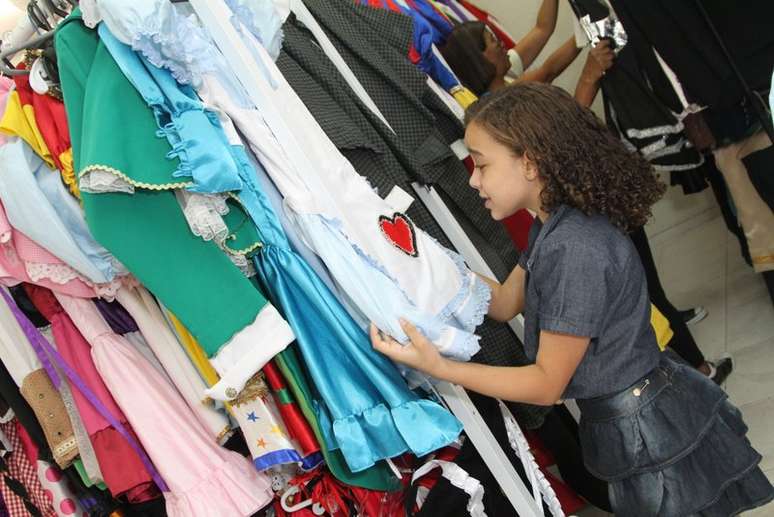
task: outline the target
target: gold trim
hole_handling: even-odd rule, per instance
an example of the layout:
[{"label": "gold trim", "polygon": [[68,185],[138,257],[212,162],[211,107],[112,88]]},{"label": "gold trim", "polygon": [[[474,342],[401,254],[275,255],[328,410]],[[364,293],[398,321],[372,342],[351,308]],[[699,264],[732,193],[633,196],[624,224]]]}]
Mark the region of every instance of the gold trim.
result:
[{"label": "gold trim", "polygon": [[230,433],[232,432],[230,425],[228,425],[217,435],[216,440],[216,442],[220,444],[222,439]]},{"label": "gold trim", "polygon": [[263,247],[263,243],[257,242],[246,248],[239,250],[233,250],[223,243],[223,247],[226,252],[233,255],[242,255],[244,256],[253,251],[262,247]]},{"label": "gold trim", "polygon": [[248,381],[240,393],[231,401],[234,407],[239,407],[249,403],[259,398],[266,398],[269,394],[269,390],[265,382],[263,372],[259,371]]},{"label": "gold trim", "polygon": [[774,255],[762,255],[760,256],[754,256],[753,255],[752,260],[754,264],[770,264],[774,263]]},{"label": "gold trim", "polygon": [[86,167],[79,172],[78,176],[79,182],[82,177],[88,173],[96,170],[100,170],[108,172],[117,176],[133,186],[145,189],[154,190],[169,190],[186,188],[195,184],[192,182],[168,183],[159,185],[136,181],[120,171],[107,165],[94,164]]}]

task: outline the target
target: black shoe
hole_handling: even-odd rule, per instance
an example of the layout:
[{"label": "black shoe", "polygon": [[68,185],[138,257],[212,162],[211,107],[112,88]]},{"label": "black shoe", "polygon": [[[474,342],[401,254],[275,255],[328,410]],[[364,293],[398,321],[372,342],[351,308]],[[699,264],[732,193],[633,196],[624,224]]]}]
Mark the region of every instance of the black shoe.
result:
[{"label": "black shoe", "polygon": [[708,316],[708,312],[705,308],[701,306],[696,307],[682,311],[678,311],[683,320],[687,325],[692,325],[697,323],[701,321]]},{"label": "black shoe", "polygon": [[733,363],[731,357],[726,357],[717,362],[707,362],[710,367],[711,372],[710,373],[709,378],[719,385],[722,385],[726,380],[733,370]]}]

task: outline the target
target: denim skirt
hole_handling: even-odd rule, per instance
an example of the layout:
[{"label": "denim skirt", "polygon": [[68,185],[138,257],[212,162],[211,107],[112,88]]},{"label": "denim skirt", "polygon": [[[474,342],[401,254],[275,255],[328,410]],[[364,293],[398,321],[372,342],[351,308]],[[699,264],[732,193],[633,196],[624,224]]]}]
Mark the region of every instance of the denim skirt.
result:
[{"label": "denim skirt", "polygon": [[774,496],[774,489],[758,466],[761,457],[746,438],[747,428],[738,409],[729,402],[724,391],[701,373],[662,354],[659,365],[648,374],[621,392],[601,397],[577,401],[581,411],[580,432],[584,461],[590,472],[609,483],[610,502],[617,516],[629,517],[662,517],[685,516],[726,517],[769,503]]}]

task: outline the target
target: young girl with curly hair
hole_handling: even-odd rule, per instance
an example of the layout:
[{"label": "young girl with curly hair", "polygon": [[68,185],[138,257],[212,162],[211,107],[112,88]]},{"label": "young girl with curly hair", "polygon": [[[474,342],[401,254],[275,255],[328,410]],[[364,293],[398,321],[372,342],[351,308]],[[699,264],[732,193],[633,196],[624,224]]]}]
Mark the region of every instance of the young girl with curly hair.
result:
[{"label": "young girl with curly hair", "polygon": [[506,322],[522,312],[525,319],[525,350],[535,364],[522,367],[498,367],[447,360],[414,326],[403,324],[411,343],[400,344],[371,327],[373,347],[401,363],[492,397],[547,406],[565,398],[575,398],[581,411],[580,433],[585,465],[593,474],[609,482],[610,501],[616,514],[624,516],[730,516],[771,501],[774,489],[758,466],[761,457],[745,437],[747,429],[737,408],[728,401],[725,392],[699,372],[660,353],[650,321],[650,307],[644,271],[627,231],[642,226],[650,215],[651,206],[665,192],[647,161],[627,150],[591,111],[580,106],[563,90],[546,84],[526,83],[502,89],[473,105],[467,115],[466,142],[477,166],[469,183],[478,191],[494,219],[500,220],[525,207],[538,214],[529,236],[529,248],[503,285],[487,279],[492,289],[489,317]]}]

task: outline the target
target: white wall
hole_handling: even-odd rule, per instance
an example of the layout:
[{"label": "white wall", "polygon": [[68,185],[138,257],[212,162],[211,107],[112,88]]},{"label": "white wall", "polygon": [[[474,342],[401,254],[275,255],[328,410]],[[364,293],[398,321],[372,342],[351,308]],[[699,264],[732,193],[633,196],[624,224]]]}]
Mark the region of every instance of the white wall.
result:
[{"label": "white wall", "polygon": [[[0,0],[0,35],[14,28],[17,20],[20,16],[22,12],[16,4],[21,0],[17,0],[13,3],[8,0]],[[25,1],[22,5],[26,5]]]},{"label": "white wall", "polygon": [[[691,225],[720,213],[709,187],[701,193],[685,196],[679,187],[670,187],[665,197],[654,206],[654,217],[648,225],[648,234],[653,238],[670,230],[679,226]],[[473,0],[476,4],[495,15],[502,24],[517,39],[534,26],[541,0]],[[566,0],[560,0],[556,30],[543,51],[532,66],[538,66],[573,33],[573,13]],[[573,93],[589,49],[585,48],[575,61],[554,83]],[[603,116],[601,101],[600,94],[591,107],[598,115]],[[668,174],[664,178],[668,185]]]}]

